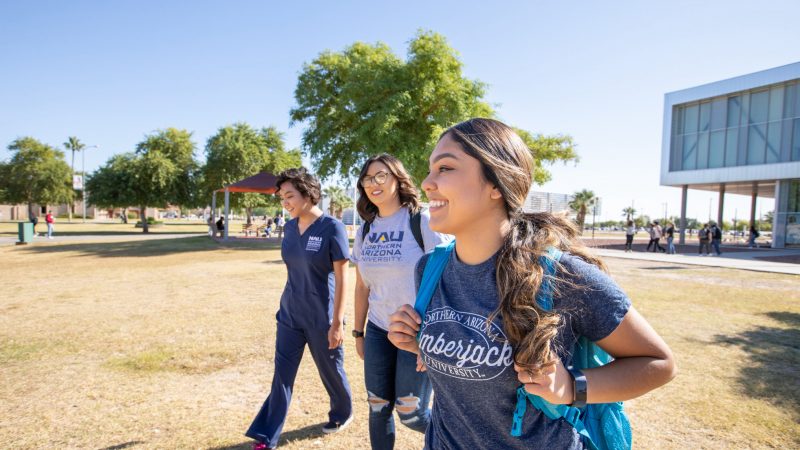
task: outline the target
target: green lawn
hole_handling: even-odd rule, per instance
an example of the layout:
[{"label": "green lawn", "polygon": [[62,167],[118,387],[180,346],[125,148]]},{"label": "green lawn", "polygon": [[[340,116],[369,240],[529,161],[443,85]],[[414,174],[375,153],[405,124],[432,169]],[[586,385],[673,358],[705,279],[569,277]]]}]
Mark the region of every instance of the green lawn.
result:
[{"label": "green lawn", "polygon": [[[255,240],[222,245],[201,236],[183,239],[150,241],[56,243],[0,247],[0,257],[4,263],[0,316],[0,436],[4,448],[249,448],[243,432],[265,398],[272,377],[275,333],[274,316],[286,275],[275,240]],[[628,403],[636,448],[798,448],[800,444],[800,300],[799,277],[638,261],[608,259],[612,274],[675,351],[681,373],[668,386]],[[281,448],[291,449],[323,448],[330,449],[368,448],[367,413],[362,364],[355,354],[351,339],[346,340],[346,367],[355,396],[356,420],[350,428],[334,436],[322,436],[318,427],[326,418],[327,397],[308,354],[300,370]],[[421,448],[421,436],[400,427],[397,449]],[[355,278],[351,267],[347,313],[352,316],[352,284]],[[121,225],[91,224],[113,230]],[[75,233],[89,232],[76,225]]]}]

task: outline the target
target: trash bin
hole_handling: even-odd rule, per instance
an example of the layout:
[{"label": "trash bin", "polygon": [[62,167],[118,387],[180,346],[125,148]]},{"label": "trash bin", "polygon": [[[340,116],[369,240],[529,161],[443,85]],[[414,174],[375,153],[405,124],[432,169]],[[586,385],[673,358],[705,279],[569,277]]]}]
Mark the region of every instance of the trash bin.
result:
[{"label": "trash bin", "polygon": [[34,231],[34,227],[33,223],[29,222],[19,222],[18,225],[18,240],[17,245],[23,245],[28,244],[33,241]]}]

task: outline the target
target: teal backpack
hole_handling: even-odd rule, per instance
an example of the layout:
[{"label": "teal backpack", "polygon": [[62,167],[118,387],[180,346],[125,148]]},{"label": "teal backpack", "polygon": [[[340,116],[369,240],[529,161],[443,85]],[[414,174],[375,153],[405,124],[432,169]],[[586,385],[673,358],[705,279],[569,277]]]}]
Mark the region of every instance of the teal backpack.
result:
[{"label": "teal backpack", "polygon": [[[523,419],[529,402],[552,420],[563,419],[573,426],[580,435],[584,445],[593,450],[629,450],[632,446],[632,438],[630,424],[621,402],[596,404],[590,404],[580,408],[564,405],[554,405],[541,398],[526,392],[523,385],[517,389],[517,402],[512,422],[511,435],[517,437],[521,435]],[[414,307],[422,319],[456,242],[454,241],[437,246],[427,262],[422,278]],[[597,345],[584,337],[579,337],[573,350],[573,365],[579,369],[598,367],[609,363],[614,359]],[[545,276],[536,297],[537,301],[545,310],[553,309],[552,287],[551,280],[556,274],[556,262],[560,260],[562,252],[554,248],[550,248],[547,255],[540,258]]]}]

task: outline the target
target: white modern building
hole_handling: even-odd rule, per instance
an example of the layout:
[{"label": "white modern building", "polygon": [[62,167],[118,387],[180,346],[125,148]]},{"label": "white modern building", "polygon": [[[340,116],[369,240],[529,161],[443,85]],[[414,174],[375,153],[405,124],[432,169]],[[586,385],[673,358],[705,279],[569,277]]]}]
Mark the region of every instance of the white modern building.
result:
[{"label": "white modern building", "polygon": [[686,204],[690,189],[719,192],[718,223],[722,222],[725,193],[751,195],[750,224],[755,224],[755,204],[758,197],[775,198],[772,247],[800,246],[800,62],[792,64],[666,94],[665,98],[660,179],[661,185],[682,188],[681,223],[680,243],[684,243],[685,231]]}]

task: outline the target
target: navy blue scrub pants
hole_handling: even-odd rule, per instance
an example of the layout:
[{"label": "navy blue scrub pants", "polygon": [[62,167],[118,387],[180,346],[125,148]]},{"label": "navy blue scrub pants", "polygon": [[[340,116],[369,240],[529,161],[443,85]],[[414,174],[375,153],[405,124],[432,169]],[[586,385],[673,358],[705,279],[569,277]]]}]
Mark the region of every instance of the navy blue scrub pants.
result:
[{"label": "navy blue scrub pants", "polygon": [[323,384],[330,398],[329,420],[343,423],[352,415],[352,397],[350,387],[343,366],[344,351],[342,346],[332,350],[328,349],[327,329],[297,329],[286,326],[278,322],[277,327],[275,362],[275,370],[270,393],[245,435],[264,443],[270,447],[276,447],[286,419],[295,378],[307,343]]}]

